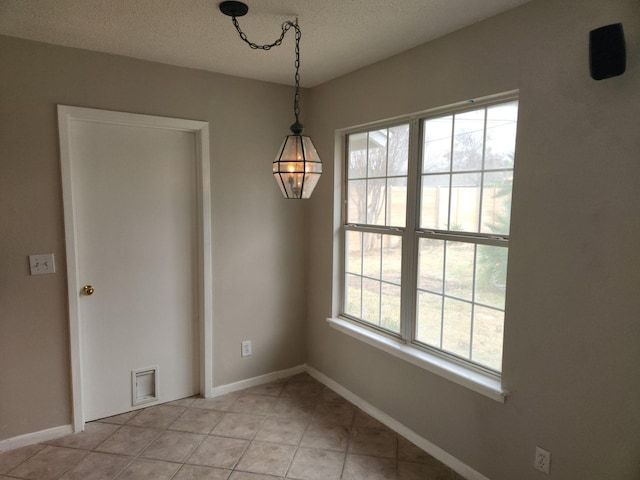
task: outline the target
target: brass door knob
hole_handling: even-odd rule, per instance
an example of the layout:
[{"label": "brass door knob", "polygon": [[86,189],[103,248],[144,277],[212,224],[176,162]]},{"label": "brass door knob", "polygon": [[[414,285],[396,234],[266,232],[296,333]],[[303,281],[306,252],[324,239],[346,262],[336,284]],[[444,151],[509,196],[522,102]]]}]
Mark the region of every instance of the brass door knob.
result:
[{"label": "brass door knob", "polygon": [[85,285],[82,289],[82,293],[85,295],[89,296],[93,294],[95,290],[93,286],[89,285]]}]

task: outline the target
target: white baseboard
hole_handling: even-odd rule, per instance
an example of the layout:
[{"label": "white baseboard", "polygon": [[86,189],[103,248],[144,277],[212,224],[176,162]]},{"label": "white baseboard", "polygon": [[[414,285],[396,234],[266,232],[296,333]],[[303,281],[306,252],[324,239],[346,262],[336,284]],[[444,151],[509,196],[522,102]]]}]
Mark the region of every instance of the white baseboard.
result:
[{"label": "white baseboard", "polygon": [[[434,444],[419,435],[406,426],[380,410],[313,367],[304,364],[298,366],[212,388],[209,396],[213,397],[260,385],[298,374],[306,372],[323,384],[357,406],[371,416],[407,439],[432,456],[457,472],[469,480],[489,480],[488,478],[473,469]],[[72,425],[64,425],[44,430],[22,435],[0,441],[0,452],[11,450],[32,444],[46,442],[73,433]]]},{"label": "white baseboard", "polygon": [[[74,433],[72,425],[65,425],[30,433],[10,438],[4,440],[0,440],[0,452],[11,450],[33,444],[46,442],[54,439]],[[283,378],[306,372],[307,367],[303,364],[298,366],[247,379],[229,384],[212,388],[207,397],[213,397],[274,381]],[[143,408],[149,405],[146,405],[138,408]]]},{"label": "white baseboard", "polygon": [[303,364],[298,366],[274,372],[224,385],[213,387],[210,393],[207,397],[215,397],[247,388],[260,385],[298,374],[303,373],[307,371],[307,366]]},{"label": "white baseboard", "polygon": [[464,477],[469,480],[489,480],[488,478],[473,469],[434,444],[414,432],[406,426],[372,405],[365,400],[358,396],[311,366],[307,366],[307,372],[313,377],[326,386],[354,404],[371,416],[407,439],[426,452]]},{"label": "white baseboard", "polygon": [[41,443],[53,440],[73,433],[72,425],[63,425],[60,426],[40,431],[30,433],[10,438],[4,440],[0,440],[0,452],[11,450],[38,443]]}]

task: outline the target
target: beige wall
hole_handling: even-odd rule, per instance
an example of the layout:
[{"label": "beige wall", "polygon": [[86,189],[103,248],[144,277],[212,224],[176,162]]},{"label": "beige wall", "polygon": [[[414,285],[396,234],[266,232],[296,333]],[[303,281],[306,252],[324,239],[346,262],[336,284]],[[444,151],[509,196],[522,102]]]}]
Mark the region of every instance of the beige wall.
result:
[{"label": "beige wall", "polygon": [[[552,478],[561,480],[640,479],[640,293],[640,242],[640,3],[636,0],[536,0],[521,7],[313,89],[311,93],[312,122],[310,132],[325,163],[325,176],[310,203],[310,269],[309,274],[308,363],[492,480],[522,480],[542,478],[532,467],[536,444],[552,451]],[[505,340],[504,384],[512,393],[506,404],[500,404],[386,354],[330,328],[324,318],[332,314],[332,256],[334,184],[328,180],[333,174],[334,130],[514,89],[520,89],[520,114],[516,162]],[[588,34],[591,29],[614,22],[624,23],[628,55],[627,71],[623,76],[598,82],[588,76]]]},{"label": "beige wall", "polygon": [[[63,219],[56,109],[58,104],[203,120],[210,122],[214,283],[214,385],[220,385],[303,364],[305,359],[304,330],[305,295],[304,282],[305,204],[284,200],[270,174],[271,162],[293,118],[291,108],[292,88],[113,56],[0,36],[0,300],[0,440],[71,423],[70,374]],[[29,277],[27,256],[32,253],[55,253],[57,272],[53,275]],[[253,339],[253,357],[240,359],[240,341]]]},{"label": "beige wall", "polygon": [[[290,123],[290,88],[124,58],[0,37],[0,393],[0,439],[71,423],[63,223],[55,107],[56,103],[210,121],[213,196],[214,264],[215,386],[300,364],[305,361],[493,480],[523,480],[541,478],[531,467],[535,444],[552,451],[552,477],[559,480],[636,479],[640,474],[640,383],[638,379],[640,324],[640,266],[638,258],[640,179],[638,120],[640,116],[640,4],[635,0],[536,0],[522,7],[313,89],[306,107],[308,131],[325,161],[325,173],[310,202],[307,220],[303,203],[283,201],[268,172],[272,155]],[[520,89],[520,116],[509,272],[504,379],[512,394],[504,406],[376,350],[330,328],[324,319],[332,313],[333,167],[334,130],[516,88]],[[587,31],[619,20],[625,24],[629,64],[624,76],[596,83],[588,77]],[[29,277],[27,254],[55,252],[58,269],[56,275]],[[254,356],[243,360],[239,356],[239,341],[248,338],[254,340]],[[305,291],[305,252],[310,258]],[[308,324],[299,322],[307,308]]]}]

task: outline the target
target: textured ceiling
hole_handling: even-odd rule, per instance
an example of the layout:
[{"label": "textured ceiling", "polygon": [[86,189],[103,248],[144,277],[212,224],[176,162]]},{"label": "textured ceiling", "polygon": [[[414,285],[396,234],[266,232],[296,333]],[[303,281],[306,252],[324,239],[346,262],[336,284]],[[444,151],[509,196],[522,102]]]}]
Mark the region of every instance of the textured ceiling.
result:
[{"label": "textured ceiling", "polygon": [[[0,34],[86,49],[285,84],[293,84],[294,62],[294,35],[290,30],[281,47],[269,51],[253,50],[238,37],[230,18],[220,12],[218,6],[221,0],[0,0]],[[280,35],[282,22],[298,17],[301,30],[301,82],[303,86],[314,86],[522,4],[529,0],[246,0],[250,12],[238,21],[250,40],[258,44],[271,43]]]}]

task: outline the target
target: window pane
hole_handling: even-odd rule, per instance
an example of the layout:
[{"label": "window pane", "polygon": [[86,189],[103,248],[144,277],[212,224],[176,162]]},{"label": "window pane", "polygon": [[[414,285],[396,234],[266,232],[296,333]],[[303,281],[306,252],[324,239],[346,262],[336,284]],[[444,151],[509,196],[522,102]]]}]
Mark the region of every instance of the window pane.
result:
[{"label": "window pane", "polygon": [[348,179],[359,179],[366,178],[367,166],[367,133],[349,135],[348,140],[349,151],[348,154]]},{"label": "window pane", "polygon": [[446,230],[448,226],[450,175],[424,175],[422,181],[420,227],[428,229]]},{"label": "window pane", "polygon": [[406,227],[407,180],[409,141],[409,124],[385,129],[374,130],[370,132],[349,135],[347,139],[349,166],[347,170],[347,223],[383,226]]},{"label": "window pane", "polygon": [[380,292],[381,284],[379,281],[363,278],[362,285],[363,283],[362,319],[368,322],[376,325],[380,325]]},{"label": "window pane", "polygon": [[505,307],[505,299],[507,271],[507,256],[508,252],[506,247],[480,245],[477,247],[476,286],[476,302],[503,310]]},{"label": "window pane", "polygon": [[482,203],[482,232],[508,235],[510,227],[511,199],[513,176],[512,170],[504,172],[497,172],[485,173]]},{"label": "window pane", "polygon": [[368,178],[378,178],[386,176],[387,168],[387,129],[386,129],[369,132],[368,145],[369,145],[368,158]]},{"label": "window pane", "polygon": [[389,129],[389,142],[388,165],[388,176],[407,176],[408,169],[409,133],[409,125],[405,124]]},{"label": "window pane", "polygon": [[433,346],[437,348],[441,348],[442,320],[442,314],[443,296],[418,291],[416,338],[419,341]]},{"label": "window pane", "polygon": [[442,348],[447,351],[465,358],[470,358],[471,320],[471,304],[457,300],[445,298],[444,303],[443,335]]},{"label": "window pane", "polygon": [[366,223],[370,225],[386,225],[385,211],[386,203],[386,179],[381,179],[367,180],[367,212]]},{"label": "window pane", "polygon": [[443,293],[444,256],[444,241],[421,238],[419,242],[418,275],[418,288],[420,289],[438,293]]},{"label": "window pane", "polygon": [[474,308],[473,337],[473,346],[471,360],[497,371],[501,371],[502,364],[503,336],[504,313],[500,311],[478,306]]},{"label": "window pane", "polygon": [[470,243],[446,241],[446,262],[445,285],[445,294],[470,301],[472,300],[473,292],[474,269],[475,259],[475,245]]},{"label": "window pane", "polygon": [[452,175],[452,186],[450,210],[450,221],[448,229],[454,231],[478,232],[480,205],[481,182],[482,176],[479,172],[472,174],[456,174]]},{"label": "window pane", "polygon": [[452,158],[452,163],[453,171],[478,170],[482,169],[482,160],[484,148],[484,122],[485,110],[481,109],[455,115],[454,126],[454,148]]},{"label": "window pane", "polygon": [[508,168],[513,168],[516,137],[518,106],[518,102],[510,102],[508,103],[494,106],[487,108],[487,129],[486,136],[485,169]]},{"label": "window pane", "polygon": [[381,278],[381,240],[382,236],[379,234],[363,233],[363,266],[362,268],[364,276],[379,279]]},{"label": "window pane", "polygon": [[402,246],[402,237],[393,235],[382,235],[382,252],[382,280],[389,283],[400,285],[401,283]]},{"label": "window pane", "polygon": [[405,227],[406,223],[407,184],[407,177],[401,177],[399,178],[391,178],[388,180],[386,205],[387,211],[387,220],[386,224],[389,226],[401,227]]},{"label": "window pane", "polygon": [[345,283],[345,299],[344,310],[345,314],[351,315],[357,318],[360,318],[362,314],[361,308],[362,290],[361,277],[349,274],[346,274]]},{"label": "window pane", "polygon": [[360,275],[362,272],[362,234],[359,232],[347,231],[345,237],[345,249],[346,253],[345,258],[346,263],[345,268],[346,272]]},{"label": "window pane", "polygon": [[400,328],[400,322],[401,290],[399,285],[392,285],[382,283],[382,301],[381,322],[381,326],[386,329],[399,334]]},{"label": "window pane", "polygon": [[[420,158],[409,158],[412,130],[409,123],[347,136],[346,220],[350,225],[344,236],[345,313],[365,322],[401,336],[401,332],[413,331],[414,341],[496,371],[501,371],[508,246],[518,105],[517,100],[497,105],[485,106],[422,121]],[[402,270],[406,263],[402,256],[403,238],[416,230],[417,241],[417,264],[407,272]],[[408,179],[409,161],[419,161],[417,192],[407,190],[417,182]],[[407,218],[409,198],[414,198],[419,197],[415,219]],[[415,294],[415,305],[404,305],[401,300],[414,295],[404,295],[402,288],[411,288]],[[487,238],[488,234],[503,236],[505,242]],[[407,275],[414,267],[418,276]]]},{"label": "window pane", "polygon": [[347,223],[358,224],[365,224],[366,206],[366,199],[367,201],[366,190],[367,184],[366,180],[357,180],[353,181],[348,181],[347,185],[348,193]]},{"label": "window pane", "polygon": [[424,138],[423,161],[422,173],[443,172],[449,172],[451,164],[451,139],[453,123],[453,116],[448,116],[424,121]]}]

